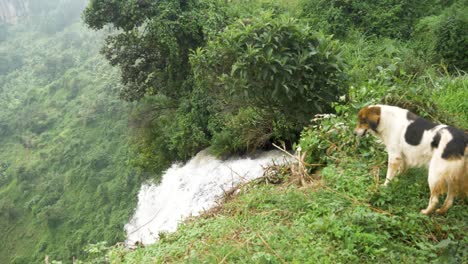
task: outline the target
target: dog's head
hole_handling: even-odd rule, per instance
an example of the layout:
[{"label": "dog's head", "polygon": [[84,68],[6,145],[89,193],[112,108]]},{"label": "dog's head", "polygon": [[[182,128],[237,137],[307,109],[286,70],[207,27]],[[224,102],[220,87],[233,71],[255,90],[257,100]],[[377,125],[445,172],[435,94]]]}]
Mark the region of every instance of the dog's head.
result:
[{"label": "dog's head", "polygon": [[377,128],[380,122],[381,108],[378,106],[366,106],[359,111],[358,116],[358,123],[354,131],[354,132],[357,136],[361,136],[365,135],[368,130],[370,130],[374,132],[377,132]]}]

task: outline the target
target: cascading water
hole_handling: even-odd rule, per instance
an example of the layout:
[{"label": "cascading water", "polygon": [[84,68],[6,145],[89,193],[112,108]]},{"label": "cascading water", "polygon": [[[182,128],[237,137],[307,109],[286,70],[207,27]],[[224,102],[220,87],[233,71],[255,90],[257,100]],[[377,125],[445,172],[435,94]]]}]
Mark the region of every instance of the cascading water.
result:
[{"label": "cascading water", "polygon": [[172,232],[176,230],[178,223],[187,217],[196,215],[214,206],[223,193],[239,184],[262,176],[264,167],[272,163],[279,164],[290,162],[291,158],[278,151],[271,151],[262,153],[253,158],[233,158],[223,161],[209,155],[205,149],[184,165],[175,164],[165,172],[159,185],[151,183],[144,184],[141,188],[138,197],[138,204],[134,215],[129,223],[124,226],[127,234],[127,245],[132,245],[138,241],[147,244],[155,243],[160,232]]}]

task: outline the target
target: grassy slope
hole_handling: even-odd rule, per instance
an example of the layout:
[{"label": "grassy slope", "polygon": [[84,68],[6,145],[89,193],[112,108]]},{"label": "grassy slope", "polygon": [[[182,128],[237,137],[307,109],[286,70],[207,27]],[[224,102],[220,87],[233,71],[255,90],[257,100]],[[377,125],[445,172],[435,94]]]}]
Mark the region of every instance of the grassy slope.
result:
[{"label": "grassy slope", "polygon": [[339,166],[330,166],[322,170],[322,181],[317,185],[312,184],[306,187],[285,184],[279,185],[251,185],[241,194],[225,204],[214,213],[186,222],[176,233],[167,235],[157,244],[128,253],[122,249],[114,249],[111,255],[111,263],[157,263],[161,262],[180,263],[354,263],[427,263],[431,261],[462,263],[468,261],[468,239],[465,235],[468,231],[466,223],[468,211],[462,201],[458,200],[447,216],[437,216],[427,217],[419,214],[419,210],[427,205],[428,189],[424,170],[413,170],[403,175],[387,189],[378,189],[375,184],[375,175],[370,174],[368,165],[354,157],[343,161]]},{"label": "grassy slope", "polygon": [[[425,169],[411,170],[402,175],[387,189],[378,188],[377,181],[385,176],[385,166],[381,155],[375,160],[366,153],[364,155],[348,156],[335,165],[330,165],[322,170],[320,184],[300,187],[287,183],[280,185],[252,184],[239,195],[228,201],[221,207],[204,217],[192,219],[180,227],[176,233],[167,235],[158,243],[147,248],[129,252],[121,248],[113,248],[110,254],[111,263],[330,263],[466,263],[468,259],[468,226],[466,222],[468,213],[466,201],[458,199],[446,216],[423,216],[418,211],[427,206],[429,191],[427,184],[427,173]],[[466,115],[460,119],[466,120]],[[285,175],[290,178],[295,176]]]},{"label": "grassy slope", "polygon": [[24,31],[0,44],[1,51],[16,53],[23,58],[23,66],[0,77],[0,102],[2,106],[0,121],[10,129],[0,137],[0,162],[2,166],[0,188],[0,205],[2,209],[0,216],[0,263],[23,263],[42,262],[46,254],[52,259],[70,260],[73,254],[79,256],[84,252],[80,249],[86,244],[104,240],[114,242],[124,239],[123,227],[136,203],[136,193],[139,187],[137,173],[126,163],[131,157],[128,142],[127,114],[129,107],[118,99],[113,91],[118,88],[119,75],[97,54],[102,42],[101,34],[88,32],[78,23],[54,35],[45,35]]}]

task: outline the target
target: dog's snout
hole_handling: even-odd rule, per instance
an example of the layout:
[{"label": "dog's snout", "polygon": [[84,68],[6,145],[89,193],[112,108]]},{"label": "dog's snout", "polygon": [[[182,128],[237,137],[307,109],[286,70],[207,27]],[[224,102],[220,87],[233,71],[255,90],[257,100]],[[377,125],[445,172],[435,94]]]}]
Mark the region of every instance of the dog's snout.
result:
[{"label": "dog's snout", "polygon": [[366,134],[367,130],[368,129],[356,128],[354,131],[354,135],[359,136],[364,136]]}]

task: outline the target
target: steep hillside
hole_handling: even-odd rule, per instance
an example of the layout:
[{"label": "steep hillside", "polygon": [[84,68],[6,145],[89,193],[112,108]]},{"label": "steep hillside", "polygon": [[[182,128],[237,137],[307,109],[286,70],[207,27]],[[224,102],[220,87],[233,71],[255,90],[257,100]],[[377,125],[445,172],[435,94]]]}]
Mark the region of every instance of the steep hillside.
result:
[{"label": "steep hillside", "polygon": [[91,32],[78,23],[73,23],[55,34],[45,34],[21,25],[9,29],[9,38],[0,44],[0,133],[0,234],[0,263],[40,263],[47,254],[52,258],[71,262],[72,256],[80,257],[84,252],[80,249],[86,244],[104,240],[116,242],[124,239],[123,227],[136,203],[136,194],[140,181],[138,174],[128,163],[132,157],[129,149],[128,114],[131,106],[120,101],[115,92],[119,87],[119,75],[98,53],[102,40],[102,34]]}]

